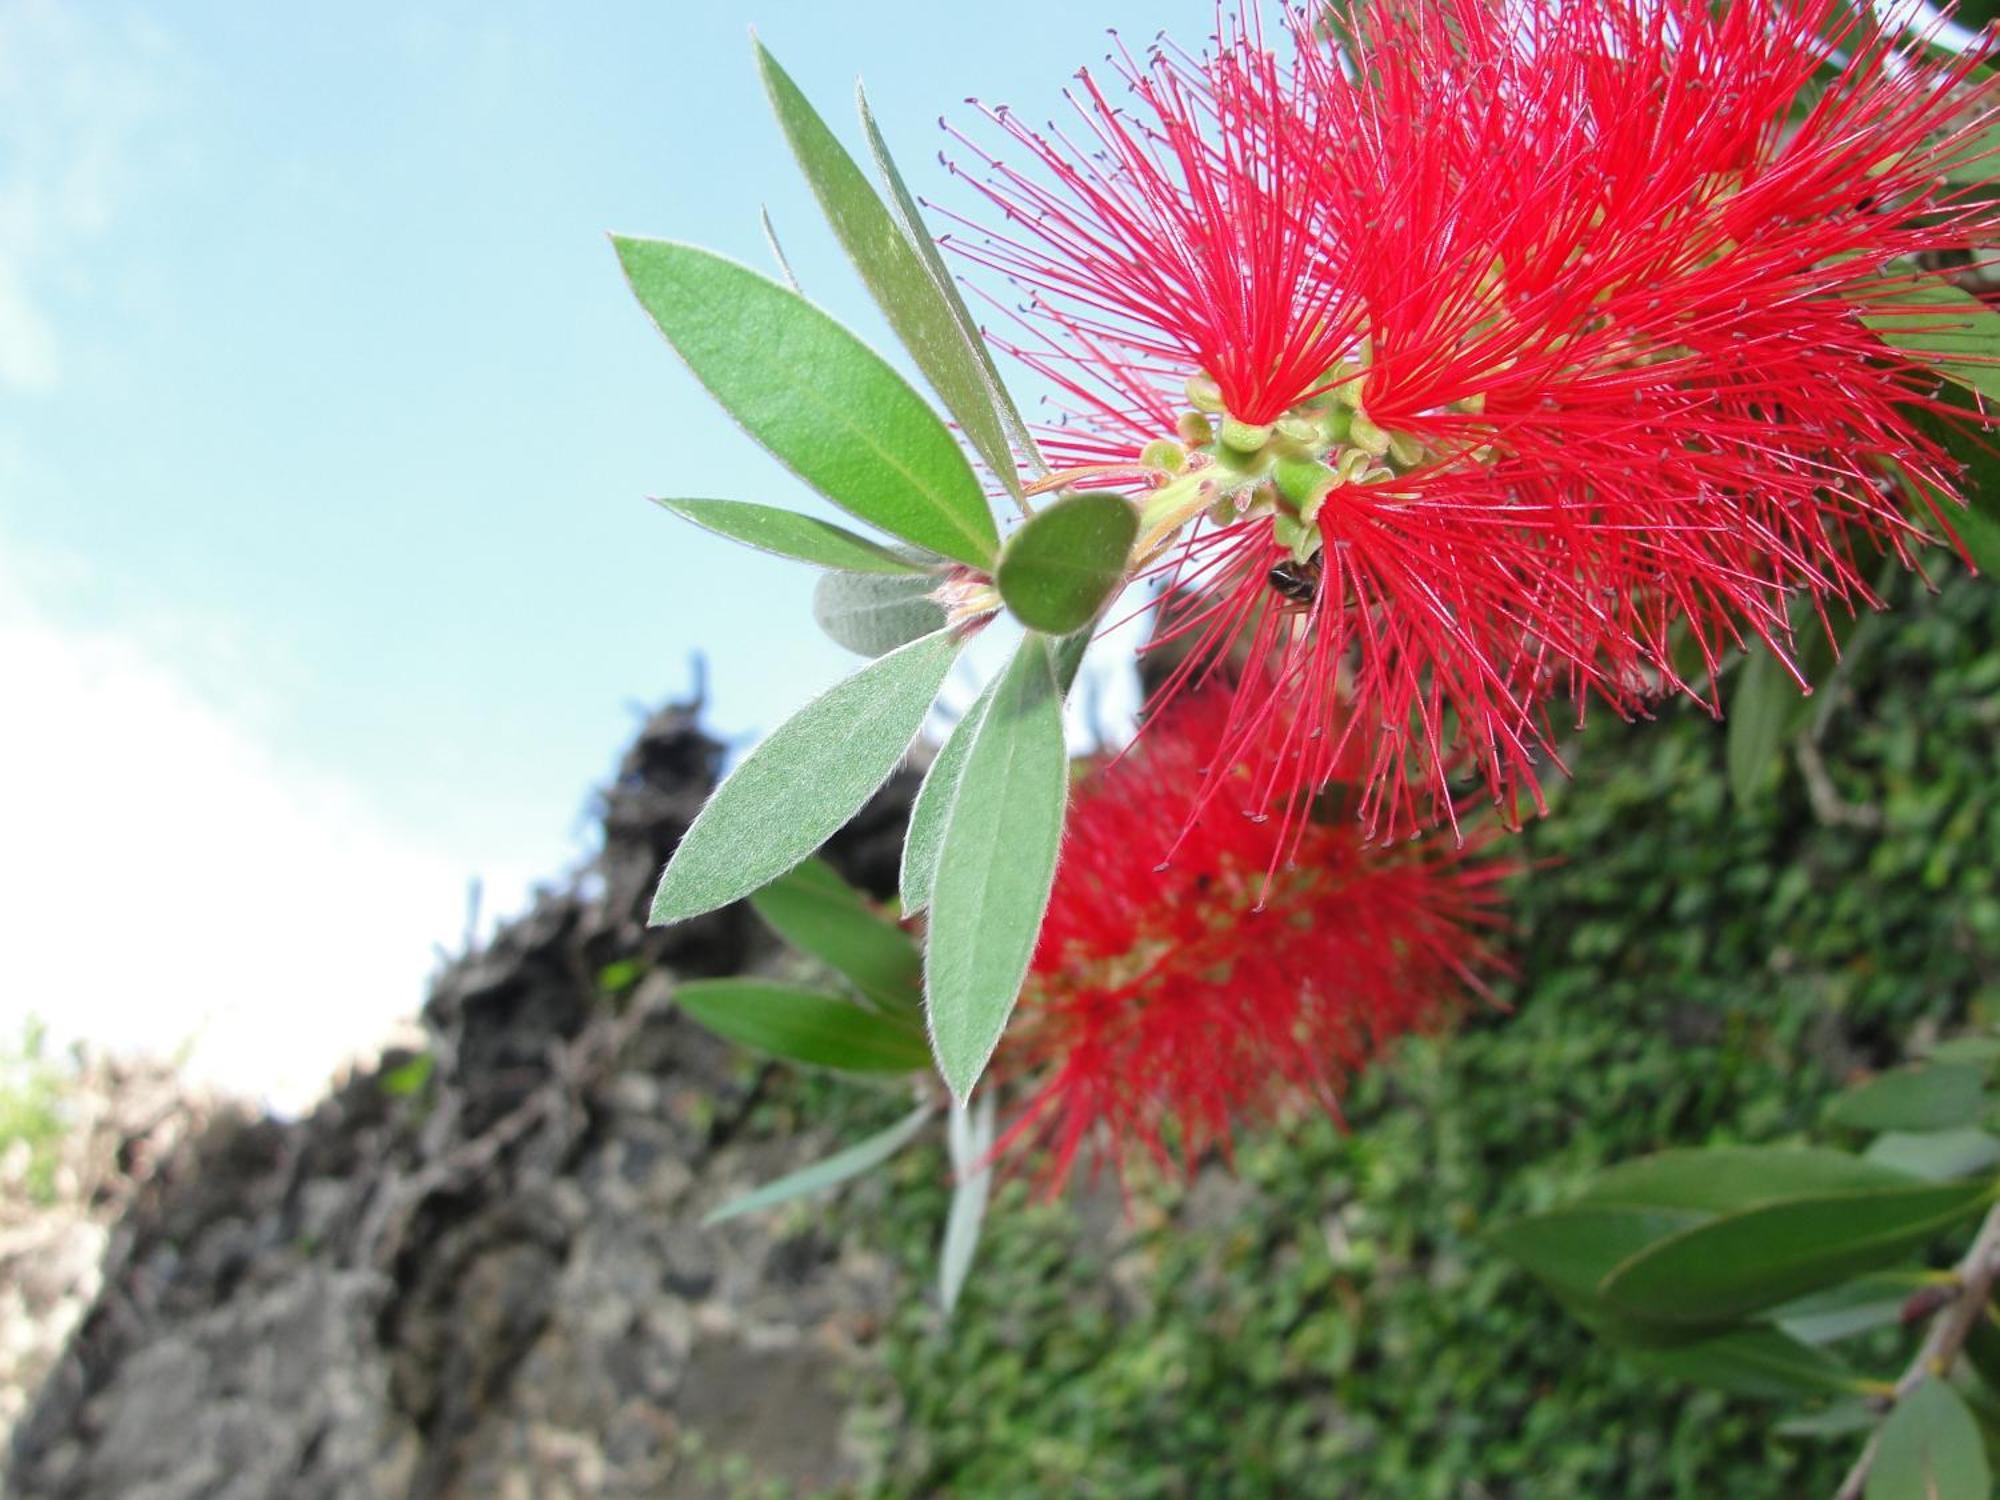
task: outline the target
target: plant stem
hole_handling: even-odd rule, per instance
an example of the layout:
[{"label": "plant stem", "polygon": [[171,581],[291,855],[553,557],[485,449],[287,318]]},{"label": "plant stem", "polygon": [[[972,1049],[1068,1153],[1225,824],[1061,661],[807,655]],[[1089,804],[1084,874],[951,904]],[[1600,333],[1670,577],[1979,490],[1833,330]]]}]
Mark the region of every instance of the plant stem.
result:
[{"label": "plant stem", "polygon": [[[1895,1386],[1889,1401],[1891,1407],[1929,1379],[1945,1378],[1980,1317],[1984,1316],[1996,1278],[2000,1276],[2000,1203],[1988,1212],[1974,1241],[1956,1270],[1957,1294],[1934,1315],[1920,1348]],[[1835,1500],[1861,1500],[1882,1433],[1879,1425],[1835,1496]]]}]

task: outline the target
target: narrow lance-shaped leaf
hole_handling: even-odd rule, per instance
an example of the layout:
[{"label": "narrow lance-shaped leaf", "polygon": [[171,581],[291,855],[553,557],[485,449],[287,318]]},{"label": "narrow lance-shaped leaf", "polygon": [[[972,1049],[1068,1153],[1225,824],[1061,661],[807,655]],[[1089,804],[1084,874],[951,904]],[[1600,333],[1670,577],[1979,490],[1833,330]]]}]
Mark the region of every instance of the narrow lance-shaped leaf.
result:
[{"label": "narrow lance-shaped leaf", "polygon": [[810,859],[752,896],[753,909],[789,943],[825,963],[852,983],[867,1000],[885,1013],[912,1021],[921,1014],[921,955],[907,932],[870,909],[865,899],[821,859]]},{"label": "narrow lance-shaped leaf", "polygon": [[848,1071],[906,1073],[924,1067],[928,1059],[922,1036],[913,1025],[868,1011],[844,999],[796,987],[745,979],[727,978],[685,982],[674,993],[680,1008],[709,1030],[755,1050],[787,1060]]},{"label": "narrow lance-shaped leaf", "polygon": [[1991,1201],[1993,1189],[1977,1182],[1845,1193],[1783,1201],[1716,1218],[1649,1245],[1611,1272],[1597,1290],[1606,1304],[1626,1316],[1682,1325],[1705,1325],[1736,1319],[1900,1260]]},{"label": "narrow lance-shaped leaf", "polygon": [[932,596],[940,580],[930,575],[885,576],[880,574],[829,571],[816,582],[812,605],[814,619],[828,637],[849,651],[876,657],[944,627],[947,617],[943,606]]},{"label": "narrow lance-shaped leaf", "polygon": [[977,478],[949,430],[902,377],[842,326],[789,289],[733,261],[692,245],[616,237],[613,242],[636,297],[692,372],[751,435],[823,495],[854,515],[919,546],[984,568],[998,549],[998,532]]},{"label": "narrow lance-shaped leaf", "polygon": [[1105,490],[1067,495],[1042,510],[1009,538],[994,577],[1007,608],[1026,625],[1054,636],[1066,636],[1088,625],[1126,582],[1128,558],[1138,529],[1137,511],[1123,496]]},{"label": "narrow lance-shaped leaf", "polygon": [[991,701],[997,680],[986,686],[947,735],[914,800],[904,842],[899,875],[900,898],[904,915],[914,915],[929,906],[939,849],[947,815],[981,717]]},{"label": "narrow lance-shaped leaf", "polygon": [[1051,889],[1063,823],[1068,771],[1060,704],[1046,639],[1029,635],[996,685],[992,701],[978,723],[946,820],[933,881],[926,959],[926,999],[931,1038],[943,1075],[957,1098],[966,1099],[995,1048],[1025,976]]},{"label": "narrow lance-shaped leaf", "polygon": [[1787,739],[1797,727],[1803,691],[1767,644],[1755,641],[1731,685],[1727,715],[1726,766],[1729,789],[1739,809],[1754,806],[1771,765],[1778,760]]},{"label": "narrow lance-shaped leaf", "polygon": [[1833,1123],[1865,1131],[1935,1131],[1971,1125],[1979,1117],[1984,1085],[1984,1068],[1971,1064],[1940,1063],[1901,1068],[1887,1072],[1836,1098],[1827,1107],[1826,1118]]},{"label": "narrow lance-shaped leaf", "polygon": [[1913,1132],[1889,1131],[1875,1138],[1865,1153],[1867,1159],[1929,1180],[1946,1181],[1991,1172],[2000,1166],[2000,1138],[1981,1129],[1965,1128],[1934,1131]]},{"label": "narrow lance-shaped leaf", "polygon": [[1605,1337],[1627,1345],[1643,1347],[1672,1339],[1674,1331],[1616,1315],[1600,1298],[1597,1289],[1606,1275],[1633,1254],[1703,1220],[1699,1212],[1682,1208],[1590,1204],[1567,1208],[1504,1223],[1486,1236],[1493,1249],[1534,1275],[1570,1312]]},{"label": "narrow lance-shaped leaf", "polygon": [[[928,906],[945,818],[980,717],[991,700],[995,683],[989,683],[949,732],[915,799],[904,843],[900,873],[900,895],[904,914],[913,915]],[[1091,628],[1087,627],[1054,643],[1051,651],[1059,691],[1066,699],[1080,668],[1091,639]]]},{"label": "narrow lance-shaped leaf", "polygon": [[965,1285],[976,1252],[991,1187],[992,1167],[989,1159],[995,1139],[995,1105],[990,1094],[969,1107],[958,1101],[951,1106],[949,1136],[955,1185],[940,1251],[939,1280],[941,1306],[947,1317],[952,1313]]},{"label": "narrow lance-shaped leaf", "polygon": [[880,1166],[913,1140],[935,1114],[935,1107],[927,1101],[898,1123],[828,1157],[731,1200],[704,1216],[704,1226],[829,1190]]},{"label": "narrow lance-shaped leaf", "polygon": [[795,866],[842,826],[888,778],[906,753],[960,646],[948,633],[938,633],[885,656],[822,694],[760,743],[719,786],[673,854],[654,897],[650,921],[659,925],[683,920],[745,896]]},{"label": "narrow lance-shaped leaf", "polygon": [[865,573],[906,575],[923,571],[922,565],[874,541],[830,522],[781,508],[727,500],[661,498],[657,504],[704,529],[757,550],[826,568]]},{"label": "narrow lance-shaped leaf", "polygon": [[898,223],[933,280],[978,365],[979,372],[1015,450],[1039,473],[1047,471],[1040,449],[999,374],[986,343],[922,219],[919,207],[898,169],[874,117],[864,91],[857,85],[857,105],[875,165],[890,193],[890,202]]},{"label": "narrow lance-shaped leaf", "polygon": [[1831,1393],[1852,1393],[1865,1389],[1867,1383],[1836,1357],[1770,1328],[1747,1328],[1676,1348],[1639,1351],[1634,1357],[1657,1374],[1707,1387],[1753,1397],[1778,1398]]},{"label": "narrow lance-shaped leaf", "polygon": [[1766,1314],[1768,1321],[1802,1343],[1817,1345],[1843,1340],[1873,1329],[1899,1323],[1911,1296],[1934,1284],[1934,1277],[1920,1269],[1876,1273],[1776,1307]]},{"label": "narrow lance-shaped leaf", "polygon": [[841,243],[900,340],[988,466],[1016,496],[1021,485],[990,387],[939,287],[855,162],[769,51],[757,43],[757,62],[772,106],[802,170]]},{"label": "narrow lance-shaped leaf", "polygon": [[1772,1432],[1780,1437],[1814,1439],[1838,1439],[1871,1429],[1877,1424],[1878,1414],[1873,1402],[1860,1398],[1852,1398],[1823,1408],[1784,1419],[1773,1426]]},{"label": "narrow lance-shaped leaf", "polygon": [[1787,1199],[1844,1191],[1916,1186],[1914,1179],[1892,1168],[1832,1149],[1788,1147],[1715,1147],[1670,1150],[1616,1165],[1593,1179],[1575,1206],[1616,1204],[1722,1213]]},{"label": "narrow lance-shaped leaf", "polygon": [[767,207],[760,207],[760,223],[767,246],[786,286],[792,291],[802,293],[802,287],[788,260]]}]

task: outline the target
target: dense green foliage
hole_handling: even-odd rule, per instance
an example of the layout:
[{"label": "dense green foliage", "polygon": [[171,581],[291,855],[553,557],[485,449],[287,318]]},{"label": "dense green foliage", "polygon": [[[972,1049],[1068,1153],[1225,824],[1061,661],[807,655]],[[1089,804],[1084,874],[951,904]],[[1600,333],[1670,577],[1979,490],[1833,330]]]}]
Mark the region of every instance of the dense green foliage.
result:
[{"label": "dense green foliage", "polygon": [[[1830,1495],[1852,1453],[1772,1435],[1773,1407],[1661,1382],[1594,1339],[1478,1239],[1484,1225],[1556,1202],[1599,1166],[1670,1145],[1769,1141],[1804,1134],[1841,1078],[1893,1060],[1925,1028],[2000,1009],[2000,793],[2000,589],[1955,575],[1936,597],[1908,589],[1898,611],[1859,639],[1823,737],[1827,777],[1849,811],[1879,812],[1880,830],[1825,819],[1789,762],[1745,811],[1729,800],[1722,729],[1694,708],[1670,707],[1651,725],[1596,720],[1578,741],[1577,778],[1520,841],[1513,1013],[1480,1015],[1452,1036],[1415,1043],[1351,1091],[1346,1132],[1316,1120],[1251,1140],[1238,1155],[1239,1186],[1213,1168],[1193,1190],[1140,1185],[1127,1216],[1106,1184],[1067,1204],[1033,1206],[1019,1183],[1002,1190],[968,1292],[948,1335],[914,1295],[886,1337],[888,1376],[875,1413],[883,1495],[1332,1496],[1416,1500]],[[931,1275],[947,1193],[935,1151],[892,1163],[893,1190],[844,1209],[852,1234],[901,1256],[915,1289]]]}]

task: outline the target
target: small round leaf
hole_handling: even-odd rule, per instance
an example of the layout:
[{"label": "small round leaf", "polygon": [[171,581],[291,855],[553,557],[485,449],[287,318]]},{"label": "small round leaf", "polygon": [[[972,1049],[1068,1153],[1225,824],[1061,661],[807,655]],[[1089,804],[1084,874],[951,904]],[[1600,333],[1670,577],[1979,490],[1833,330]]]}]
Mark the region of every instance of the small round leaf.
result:
[{"label": "small round leaf", "polygon": [[1136,509],[1121,496],[1107,491],[1070,494],[1038,513],[1008,540],[995,579],[1008,609],[1028,627],[1054,635],[1067,635],[1087,625],[1125,582],[1128,558],[1139,527]]}]

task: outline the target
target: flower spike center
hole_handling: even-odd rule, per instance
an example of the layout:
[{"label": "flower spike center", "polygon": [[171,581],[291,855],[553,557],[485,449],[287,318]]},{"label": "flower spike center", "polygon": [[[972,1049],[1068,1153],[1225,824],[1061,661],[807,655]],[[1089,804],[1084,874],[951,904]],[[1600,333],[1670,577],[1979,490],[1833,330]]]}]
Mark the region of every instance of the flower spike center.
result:
[{"label": "flower spike center", "polygon": [[[1360,398],[1366,367],[1349,361],[1330,371],[1314,393],[1269,423],[1249,424],[1223,409],[1217,383],[1204,373],[1189,378],[1186,389],[1190,409],[1179,418],[1174,439],[1157,439],[1144,448],[1141,461],[1156,485],[1141,501],[1141,526],[1135,554],[1141,567],[1164,551],[1187,526],[1205,514],[1219,526],[1268,515],[1277,538],[1302,565],[1319,551],[1318,515],[1330,496],[1347,485],[1382,483],[1443,461],[1414,434],[1387,430],[1368,417]],[[1474,416],[1484,410],[1483,395],[1454,403],[1454,409]]]}]

